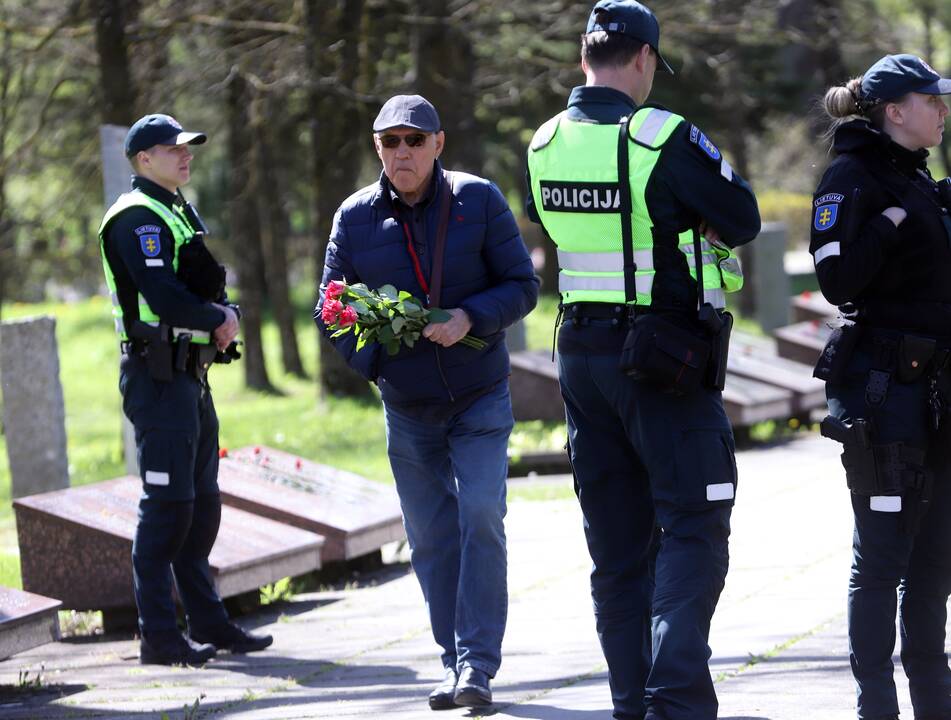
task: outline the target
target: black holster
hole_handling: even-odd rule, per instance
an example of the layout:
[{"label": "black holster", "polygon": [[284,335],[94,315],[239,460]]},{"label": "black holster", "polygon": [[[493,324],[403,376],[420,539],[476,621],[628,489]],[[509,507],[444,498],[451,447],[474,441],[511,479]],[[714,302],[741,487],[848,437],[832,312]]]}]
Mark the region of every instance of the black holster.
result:
[{"label": "black holster", "polygon": [[845,323],[839,327],[834,328],[818,360],[813,373],[814,377],[834,384],[839,382],[845,369],[862,334],[861,326],[854,323]]},{"label": "black holster", "polygon": [[[727,311],[717,311],[712,306],[706,305],[701,309],[700,317],[701,321],[711,334],[711,355],[704,386],[721,391],[724,389],[728,362],[729,346],[734,319],[731,313]],[[713,314],[709,320],[705,320],[705,312],[708,308]]]},{"label": "black holster", "polygon": [[619,370],[631,376],[648,380],[670,391],[681,394],[691,393],[700,388],[706,378],[712,347],[708,340],[657,313],[646,313],[635,316],[633,324],[626,337],[619,359]]}]

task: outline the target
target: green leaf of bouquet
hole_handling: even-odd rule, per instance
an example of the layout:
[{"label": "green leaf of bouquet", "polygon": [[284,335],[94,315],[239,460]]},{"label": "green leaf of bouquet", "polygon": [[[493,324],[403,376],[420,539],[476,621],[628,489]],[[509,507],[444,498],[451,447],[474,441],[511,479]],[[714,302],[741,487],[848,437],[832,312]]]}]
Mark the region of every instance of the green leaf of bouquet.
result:
[{"label": "green leaf of bouquet", "polygon": [[387,344],[391,341],[395,339],[395,336],[392,328],[388,325],[383,327],[379,330],[378,337],[378,341],[382,344]]},{"label": "green leaf of bouquet", "polygon": [[390,300],[395,301],[399,299],[399,293],[394,286],[389,284],[385,284],[377,291],[380,295]]},{"label": "green leaf of bouquet", "polygon": [[406,346],[410,348],[414,347],[415,343],[418,338],[418,334],[409,333],[402,336],[402,340]]},{"label": "green leaf of bouquet", "polygon": [[365,301],[361,300],[356,300],[348,304],[360,315],[364,315],[369,311],[369,307]]},{"label": "green leaf of bouquet", "polygon": [[398,340],[393,339],[385,344],[388,355],[396,355],[399,351],[400,344]]},{"label": "green leaf of bouquet", "polygon": [[349,327],[339,329],[330,336],[332,340],[333,339],[341,336],[346,334],[352,330],[352,326],[347,326]]},{"label": "green leaf of bouquet", "polygon": [[401,300],[407,300],[413,298],[412,294],[404,290],[400,290],[398,295],[398,299]]},{"label": "green leaf of bouquet", "polygon": [[404,327],[406,323],[406,318],[398,316],[393,319],[391,325],[392,331],[398,335]]},{"label": "green leaf of bouquet", "polygon": [[430,308],[427,315],[427,321],[435,323],[441,323],[446,322],[451,319],[450,313],[440,308]]}]

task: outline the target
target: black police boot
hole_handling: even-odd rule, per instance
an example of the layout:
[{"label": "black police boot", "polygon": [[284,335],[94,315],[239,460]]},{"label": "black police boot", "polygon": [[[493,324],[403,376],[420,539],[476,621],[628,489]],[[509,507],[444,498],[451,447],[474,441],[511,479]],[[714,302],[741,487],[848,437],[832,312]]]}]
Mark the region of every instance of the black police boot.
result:
[{"label": "black police boot", "polygon": [[429,705],[432,710],[443,710],[457,707],[454,697],[457,684],[458,677],[454,668],[448,667],[445,670],[444,680],[429,694]]},{"label": "black police boot", "polygon": [[193,641],[211,643],[220,650],[227,650],[234,654],[240,654],[263,650],[272,644],[273,640],[272,635],[254,634],[245,630],[236,624],[229,622],[206,629],[190,629],[189,633]]},{"label": "black police boot", "polygon": [[460,706],[475,707],[487,706],[492,704],[492,694],[490,688],[490,679],[487,673],[467,665],[460,674],[454,697],[455,703]]},{"label": "black police boot", "polygon": [[216,656],[216,647],[212,644],[201,644],[190,640],[176,630],[153,633],[142,637],[140,644],[140,664],[179,665],[200,666]]}]

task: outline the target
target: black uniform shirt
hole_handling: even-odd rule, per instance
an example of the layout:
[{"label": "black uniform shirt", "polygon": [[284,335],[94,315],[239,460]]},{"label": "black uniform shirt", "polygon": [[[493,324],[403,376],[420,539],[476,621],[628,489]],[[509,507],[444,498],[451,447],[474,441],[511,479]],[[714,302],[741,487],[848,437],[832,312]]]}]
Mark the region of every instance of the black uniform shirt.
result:
[{"label": "black uniform shirt", "polygon": [[[125,315],[128,319],[138,319],[137,296],[140,292],[152,309],[167,325],[212,332],[225,321],[224,313],[190,292],[176,275],[173,268],[174,238],[170,229],[157,213],[143,206],[135,206],[120,213],[106,228],[105,243],[105,255],[116,279],[117,293]],[[140,176],[133,176],[132,187],[172,208],[176,202],[176,195],[155,183]]]},{"label": "black uniform shirt", "polygon": [[[652,293],[654,305],[670,308],[681,308],[687,313],[697,305],[696,282],[690,278],[686,258],[679,248],[678,235],[689,228],[696,227],[704,220],[719,233],[722,243],[730,247],[736,247],[752,241],[760,231],[760,218],[756,199],[748,183],[735,172],[725,173],[719,151],[712,143],[705,145],[706,135],[688,122],[683,122],[675,130],[662,149],[645,191],[647,206],[654,228],[654,255],[655,277]],[[637,111],[637,105],[627,94],[612,88],[599,86],[581,86],[573,89],[568,101],[568,119],[575,121],[617,125],[621,118]],[[526,209],[530,220],[541,223],[532,195],[529,176]]]},{"label": "black uniform shirt", "polygon": [[[911,151],[892,141],[888,135],[872,127],[866,120],[854,120],[836,129],[833,146],[837,155],[820,182],[813,201],[811,250],[815,261],[820,288],[828,300],[863,321],[873,325],[951,335],[951,237],[944,221],[948,214],[939,191],[926,166],[927,150]],[[881,212],[890,207],[901,207],[909,214],[898,228]]]}]

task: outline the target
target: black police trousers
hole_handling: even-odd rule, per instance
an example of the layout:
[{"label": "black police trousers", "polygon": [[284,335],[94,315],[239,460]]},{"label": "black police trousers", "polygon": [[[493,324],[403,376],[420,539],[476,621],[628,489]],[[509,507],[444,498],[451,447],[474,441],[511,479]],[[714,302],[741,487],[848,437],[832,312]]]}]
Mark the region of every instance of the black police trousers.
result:
[{"label": "black police trousers", "polygon": [[144,360],[136,354],[126,354],[120,364],[120,383],[124,412],[133,424],[143,491],[139,502],[138,521],[132,552],[134,589],[142,637],[177,630],[177,617],[172,595],[173,578],[190,628],[207,629],[228,622],[227,614],[214,586],[208,559],[219,529],[221,504],[217,482],[218,462],[218,421],[210,391],[206,385],[187,373],[175,372],[171,382],[156,381],[150,376]]},{"label": "black police trousers", "polygon": [[736,484],[733,435],[718,391],[703,389],[680,397],[618,371],[619,351],[607,353],[559,354],[559,373],[566,410],[570,456],[592,565],[591,584],[597,631],[607,663],[615,719],[716,720],[718,705],[708,665],[710,623],[727,575],[730,521]]},{"label": "black police trousers", "polygon": [[930,501],[918,510],[922,512],[916,533],[909,532],[907,514],[900,511],[901,504],[920,502],[914,492],[893,493],[891,497],[851,494],[854,515],[853,560],[849,585],[848,608],[850,660],[857,687],[858,718],[866,720],[898,714],[892,655],[896,644],[896,609],[899,615],[902,665],[907,676],[916,720],[948,720],[951,716],[951,675],[945,650],[947,604],[951,587],[951,446],[947,415],[939,432],[932,430],[928,409],[928,384],[924,377],[913,383],[898,383],[893,374],[882,402],[870,405],[866,400],[869,372],[873,365],[873,352],[861,345],[854,352],[839,383],[826,385],[830,414],[848,423],[860,417],[872,421],[872,443],[878,445],[901,442],[925,452],[922,469],[934,477]]}]

